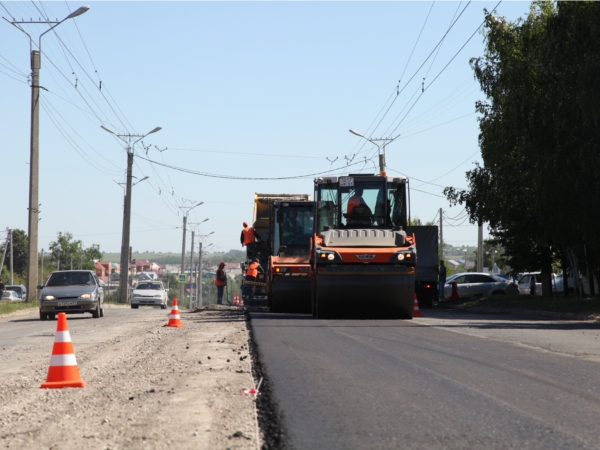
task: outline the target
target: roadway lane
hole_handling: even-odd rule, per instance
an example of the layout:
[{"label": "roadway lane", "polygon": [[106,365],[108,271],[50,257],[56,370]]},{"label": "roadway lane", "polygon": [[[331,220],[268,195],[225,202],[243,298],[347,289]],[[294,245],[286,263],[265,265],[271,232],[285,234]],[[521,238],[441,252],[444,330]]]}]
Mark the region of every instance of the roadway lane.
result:
[{"label": "roadway lane", "polygon": [[[597,382],[599,363],[574,356],[566,356],[485,336],[458,332],[451,313],[444,314],[443,328],[435,326],[434,319],[405,321],[324,321],[305,316],[252,313],[252,328],[261,359],[270,380],[274,396],[280,407],[291,447],[301,449],[397,448],[574,449],[600,448],[600,389]],[[501,327],[504,333],[512,326],[517,330],[520,322],[503,319]],[[576,335],[582,332],[575,327],[567,332]],[[492,316],[488,329],[494,329]],[[599,325],[590,325],[597,332]]]}]

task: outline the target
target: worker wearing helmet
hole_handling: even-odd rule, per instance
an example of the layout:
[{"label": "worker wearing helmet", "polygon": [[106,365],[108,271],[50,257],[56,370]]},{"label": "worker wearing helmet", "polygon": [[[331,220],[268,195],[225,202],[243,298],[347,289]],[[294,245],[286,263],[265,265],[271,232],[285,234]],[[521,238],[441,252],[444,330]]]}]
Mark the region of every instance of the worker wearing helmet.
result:
[{"label": "worker wearing helmet", "polygon": [[217,288],[217,304],[223,304],[223,295],[224,289],[227,284],[227,279],[224,271],[225,263],[221,262],[216,272],[216,276],[214,282]]},{"label": "worker wearing helmet", "polygon": [[295,209],[291,209],[288,216],[284,220],[282,226],[282,232],[283,230],[282,236],[288,240],[299,234],[302,234],[303,230],[297,218],[298,217],[298,213]]}]

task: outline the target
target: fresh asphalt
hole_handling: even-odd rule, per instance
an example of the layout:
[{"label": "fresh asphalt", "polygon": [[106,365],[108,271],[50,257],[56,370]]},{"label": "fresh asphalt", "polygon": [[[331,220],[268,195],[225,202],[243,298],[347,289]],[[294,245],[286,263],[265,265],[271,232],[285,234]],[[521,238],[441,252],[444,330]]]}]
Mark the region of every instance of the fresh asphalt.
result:
[{"label": "fresh asphalt", "polygon": [[[492,336],[465,334],[449,330],[453,325],[452,312],[445,314],[443,327],[436,327],[433,319],[406,321],[347,321],[317,320],[305,315],[288,315],[253,312],[251,316],[251,326],[263,368],[268,376],[269,387],[280,412],[289,448],[306,449],[566,449],[600,448],[600,388],[598,382],[600,362],[509,342]],[[575,322],[563,330],[570,335],[599,331],[600,324],[581,324],[580,330]],[[517,321],[502,321],[502,331],[520,326]],[[486,322],[487,329],[494,330],[494,317]],[[541,336],[545,328],[543,324],[537,327]]]}]

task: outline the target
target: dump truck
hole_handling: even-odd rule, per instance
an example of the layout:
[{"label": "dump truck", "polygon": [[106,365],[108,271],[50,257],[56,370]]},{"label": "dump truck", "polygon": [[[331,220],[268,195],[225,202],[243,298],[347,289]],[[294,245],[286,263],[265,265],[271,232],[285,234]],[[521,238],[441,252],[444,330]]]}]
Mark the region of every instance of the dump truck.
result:
[{"label": "dump truck", "polygon": [[415,278],[417,256],[415,236],[407,234],[407,178],[381,175],[352,174],[348,176],[316,178],[314,182],[315,194],[315,227],[311,245],[311,310],[314,316],[325,319],[352,318],[412,319],[414,308]]},{"label": "dump truck", "polygon": [[[267,286],[268,278],[269,259],[272,253],[272,228],[271,219],[273,202],[278,200],[282,201],[287,200],[308,200],[311,196],[307,194],[271,194],[255,193],[254,199],[253,226],[257,242],[255,244],[253,253],[247,246],[246,260],[243,268],[244,272],[254,258],[258,258],[265,273],[259,273],[256,281],[243,281],[242,290],[242,297],[246,305],[253,306],[268,306]],[[253,300],[249,301],[249,296],[248,289],[244,288],[250,285],[256,286]]]},{"label": "dump truck", "polygon": [[418,265],[415,276],[415,292],[417,296],[420,308],[432,308],[433,302],[437,300],[438,296],[438,289],[437,282],[439,270],[438,263],[438,226],[410,226],[406,228],[408,234],[414,234],[417,243],[418,259]]},{"label": "dump truck", "polygon": [[271,214],[270,251],[267,279],[267,289],[268,303],[272,312],[283,313],[311,313],[310,291],[311,287],[310,273],[310,241],[313,233],[314,211],[314,204],[308,195],[301,198],[290,200],[272,202]]}]

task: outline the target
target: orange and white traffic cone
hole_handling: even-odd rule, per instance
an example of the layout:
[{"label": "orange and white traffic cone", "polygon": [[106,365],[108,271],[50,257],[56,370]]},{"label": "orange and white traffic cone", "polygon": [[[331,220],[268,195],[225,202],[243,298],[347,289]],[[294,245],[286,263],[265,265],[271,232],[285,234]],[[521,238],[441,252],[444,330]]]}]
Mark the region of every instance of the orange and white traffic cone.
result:
[{"label": "orange and white traffic cone", "polygon": [[239,298],[238,294],[235,294],[234,297],[233,302],[233,306],[238,306],[239,304]]},{"label": "orange and white traffic cone", "polygon": [[244,306],[244,302],[243,298],[240,298],[239,300],[239,304],[240,306]]},{"label": "orange and white traffic cone", "polygon": [[85,382],[81,378],[76,360],[65,313],[59,313],[58,318],[57,331],[53,348],[46,382],[41,385],[41,388],[85,387]]},{"label": "orange and white traffic cone", "polygon": [[420,312],[417,295],[415,292],[414,297],[414,310],[413,317],[424,317]]},{"label": "orange and white traffic cone", "polygon": [[182,328],[186,327],[181,323],[178,307],[177,299],[175,297],[173,300],[173,304],[171,312],[169,316],[169,319],[168,324],[164,325],[164,327],[173,327]]}]

